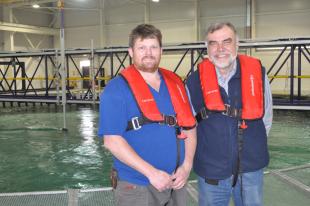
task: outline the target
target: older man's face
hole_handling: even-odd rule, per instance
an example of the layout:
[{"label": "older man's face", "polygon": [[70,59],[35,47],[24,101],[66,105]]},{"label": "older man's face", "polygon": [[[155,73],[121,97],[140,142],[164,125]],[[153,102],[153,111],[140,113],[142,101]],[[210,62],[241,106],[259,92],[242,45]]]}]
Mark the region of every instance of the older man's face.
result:
[{"label": "older man's face", "polygon": [[236,59],[238,47],[237,42],[237,38],[233,31],[229,27],[225,26],[224,27],[220,29],[208,34],[207,37],[207,44],[208,54],[210,59],[217,68],[222,69],[227,69],[231,67],[235,59]]}]

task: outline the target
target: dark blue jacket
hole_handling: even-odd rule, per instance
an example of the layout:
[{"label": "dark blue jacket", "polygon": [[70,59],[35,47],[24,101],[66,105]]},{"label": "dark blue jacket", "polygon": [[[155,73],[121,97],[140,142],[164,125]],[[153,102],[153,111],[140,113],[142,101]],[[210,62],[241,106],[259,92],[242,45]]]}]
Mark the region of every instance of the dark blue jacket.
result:
[{"label": "dark blue jacket", "polygon": [[[207,119],[200,121],[197,128],[197,146],[195,155],[193,168],[196,174],[203,178],[218,179],[218,180],[227,178],[234,174],[237,167],[238,147],[238,119],[236,118],[229,117],[220,113],[211,113]],[[258,170],[268,165],[269,159],[267,144],[267,136],[265,127],[262,119],[257,120],[249,120],[245,122],[249,127],[243,131],[243,146],[241,154],[241,172],[249,172]],[[237,70],[234,76],[230,79],[228,87],[230,96],[225,92],[224,88],[220,87],[222,98],[225,104],[229,104],[233,107],[241,109],[242,105],[241,100],[241,91],[240,68],[239,60],[237,63]],[[187,80],[187,86],[189,90],[192,104],[197,113],[204,105],[198,70],[191,74]]]}]

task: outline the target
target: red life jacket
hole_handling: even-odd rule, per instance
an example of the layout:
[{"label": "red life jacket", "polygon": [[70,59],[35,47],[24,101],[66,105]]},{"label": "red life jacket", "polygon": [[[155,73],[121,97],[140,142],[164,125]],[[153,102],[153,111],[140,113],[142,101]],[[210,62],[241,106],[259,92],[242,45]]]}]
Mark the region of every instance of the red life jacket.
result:
[{"label": "red life jacket", "polygon": [[[120,73],[126,80],[144,117],[152,121],[157,122],[163,122],[164,115],[159,111],[153,96],[147,84],[137,69],[132,65],[131,65]],[[160,68],[159,70],[167,86],[171,99],[174,110],[176,114],[176,118],[178,126],[185,128],[193,128],[196,123],[194,116],[192,114],[191,108],[184,85],[181,79],[174,73],[168,70]]]},{"label": "red life jacket", "polygon": [[[263,117],[264,111],[264,93],[263,76],[260,61],[252,57],[247,56],[243,55],[238,55],[240,63],[241,73],[241,88],[242,104],[241,119],[246,120],[250,120],[259,119]],[[208,110],[213,111],[225,111],[225,106],[221,97],[218,81],[214,64],[208,59],[205,59],[198,67],[202,91],[205,105]]]}]

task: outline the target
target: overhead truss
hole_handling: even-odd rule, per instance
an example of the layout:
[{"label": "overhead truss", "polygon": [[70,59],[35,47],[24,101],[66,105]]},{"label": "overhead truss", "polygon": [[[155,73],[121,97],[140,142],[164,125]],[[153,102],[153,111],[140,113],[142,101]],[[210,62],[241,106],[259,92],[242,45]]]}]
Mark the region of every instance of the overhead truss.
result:
[{"label": "overhead truss", "polygon": [[[60,50],[44,50],[35,52],[16,52],[0,53],[0,101],[5,102],[22,102],[61,103],[61,95],[60,84],[61,74],[58,69],[62,66],[58,62],[60,54]],[[108,80],[114,77],[123,69],[127,66],[132,63],[127,51],[127,47],[110,47],[112,48],[94,49],[73,49],[65,51],[67,74],[66,83],[66,91],[67,103],[86,104],[99,103],[99,94],[103,89]],[[252,50],[271,50],[278,53],[272,64],[267,70],[271,85],[280,78],[287,78],[290,84],[290,88],[286,98],[274,98],[274,105],[306,106],[310,106],[310,100],[305,99],[302,95],[302,83],[310,79],[309,71],[305,71],[310,69],[310,38],[300,38],[296,39],[282,39],[255,41],[240,41],[239,47],[241,52],[248,52]],[[181,66],[187,62],[191,62],[184,76],[185,81],[188,75],[196,69],[197,65],[206,54],[207,50],[203,42],[198,42],[200,43],[163,46],[164,56],[172,54],[178,58],[177,62],[170,69],[179,74]],[[83,73],[79,67],[79,60],[86,55],[92,61],[96,60],[96,65],[92,64],[88,73]],[[27,68],[24,60],[28,58],[36,58],[35,65],[33,63],[31,68]],[[279,75],[284,66],[290,64],[290,71],[288,75]],[[83,83],[83,87],[79,88],[73,83],[78,81]],[[42,81],[39,87],[33,82]]]}]

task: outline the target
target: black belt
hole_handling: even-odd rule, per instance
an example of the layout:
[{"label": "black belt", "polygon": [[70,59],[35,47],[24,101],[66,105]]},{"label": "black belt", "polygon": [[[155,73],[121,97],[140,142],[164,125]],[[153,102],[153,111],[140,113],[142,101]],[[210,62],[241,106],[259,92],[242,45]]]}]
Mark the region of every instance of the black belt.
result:
[{"label": "black belt", "polygon": [[140,129],[143,125],[147,124],[156,123],[162,124],[170,126],[175,126],[177,125],[177,121],[175,116],[167,115],[163,115],[163,120],[161,121],[153,121],[146,118],[142,116],[143,117],[133,117],[129,122],[128,120],[126,131],[132,130],[136,130]]},{"label": "black belt", "polygon": [[219,180],[213,179],[211,179],[205,178],[205,182],[211,185],[218,185],[219,184]]},{"label": "black belt", "polygon": [[[215,179],[211,179],[205,178],[205,182],[208,184],[213,185],[218,185],[219,184],[219,180]],[[236,187],[235,186],[237,182],[238,176],[238,174],[234,174],[233,176],[232,187]]]}]

